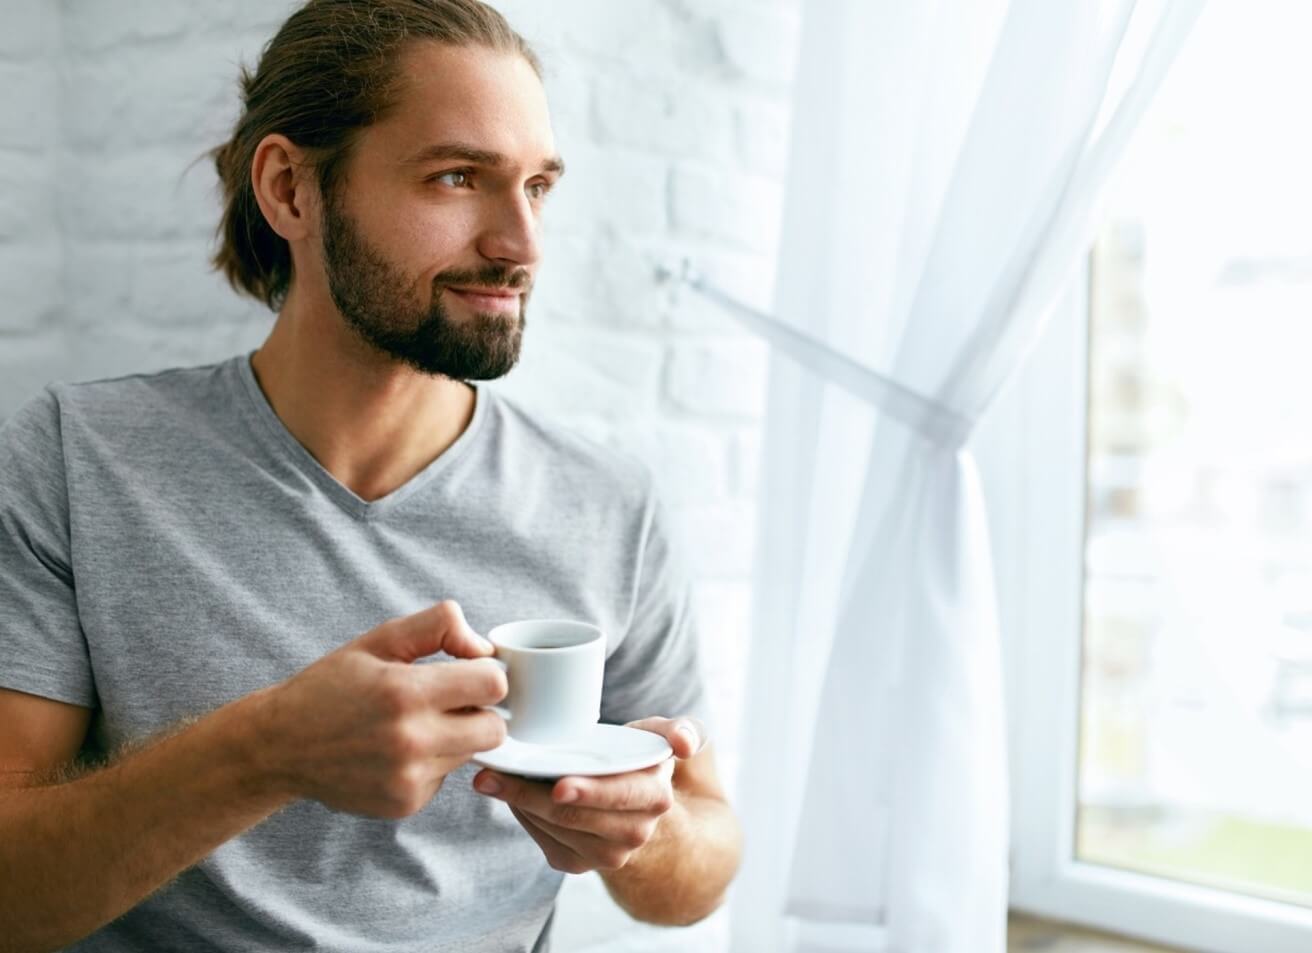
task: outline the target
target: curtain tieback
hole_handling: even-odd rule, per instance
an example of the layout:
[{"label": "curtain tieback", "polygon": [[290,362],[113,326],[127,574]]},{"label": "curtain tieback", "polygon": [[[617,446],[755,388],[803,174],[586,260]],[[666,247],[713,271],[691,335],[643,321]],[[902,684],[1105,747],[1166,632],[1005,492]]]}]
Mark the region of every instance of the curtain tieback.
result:
[{"label": "curtain tieback", "polygon": [[657,270],[661,279],[676,278],[733,314],[747,329],[824,381],[834,384],[853,396],[871,405],[934,444],[953,450],[959,449],[970,436],[975,422],[955,411],[846,356],[778,319],[760,312],[709,283],[685,260],[678,276],[663,268]]}]

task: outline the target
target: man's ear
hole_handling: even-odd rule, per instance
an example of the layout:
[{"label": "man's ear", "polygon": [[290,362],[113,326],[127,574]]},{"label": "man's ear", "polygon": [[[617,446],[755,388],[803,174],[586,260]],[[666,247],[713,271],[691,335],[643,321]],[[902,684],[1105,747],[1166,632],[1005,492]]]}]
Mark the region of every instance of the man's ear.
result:
[{"label": "man's ear", "polygon": [[312,231],[312,213],[317,193],[304,152],[282,134],[270,134],[261,140],[254,154],[251,172],[254,195],[263,215],[275,233],[290,243],[307,237]]}]

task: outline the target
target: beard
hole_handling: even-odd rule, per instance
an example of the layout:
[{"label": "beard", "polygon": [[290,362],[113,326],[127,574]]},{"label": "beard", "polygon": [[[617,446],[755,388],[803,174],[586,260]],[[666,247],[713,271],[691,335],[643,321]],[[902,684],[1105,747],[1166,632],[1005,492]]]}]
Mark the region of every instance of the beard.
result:
[{"label": "beard", "polygon": [[[420,372],[462,381],[495,379],[505,375],[518,363],[531,279],[527,271],[493,264],[475,270],[447,270],[433,277],[430,301],[416,301],[405,294],[406,277],[364,239],[353,220],[330,198],[324,202],[323,250],[330,295],[349,327],[370,347]],[[513,288],[521,292],[518,314],[478,312],[465,321],[453,320],[440,300],[443,287],[451,285],[467,288]]]}]

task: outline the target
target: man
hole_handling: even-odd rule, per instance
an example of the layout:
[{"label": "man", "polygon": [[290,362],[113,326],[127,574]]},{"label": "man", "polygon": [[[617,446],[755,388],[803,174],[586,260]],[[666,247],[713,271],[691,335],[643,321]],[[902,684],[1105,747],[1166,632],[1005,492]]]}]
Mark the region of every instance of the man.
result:
[{"label": "man", "polygon": [[[245,109],[231,141],[214,152],[227,203],[216,260],[234,284],[279,312],[260,350],[211,366],[46,389],[0,428],[0,950],[545,950],[561,872],[599,871],[614,898],[637,917],[669,925],[696,921],[717,907],[739,861],[739,835],[697,718],[703,707],[687,593],[649,477],[638,466],[547,425],[471,381],[498,377],[514,366],[539,256],[539,218],[560,174],[536,58],[499,15],[475,0],[313,0],[290,17],[243,83]],[[609,638],[601,718],[664,734],[676,757],[644,772],[542,783],[478,770],[469,758],[504,741],[505,722],[486,708],[504,698],[506,680],[477,631],[517,618],[577,618],[599,623]],[[445,664],[411,664],[443,652]]]}]

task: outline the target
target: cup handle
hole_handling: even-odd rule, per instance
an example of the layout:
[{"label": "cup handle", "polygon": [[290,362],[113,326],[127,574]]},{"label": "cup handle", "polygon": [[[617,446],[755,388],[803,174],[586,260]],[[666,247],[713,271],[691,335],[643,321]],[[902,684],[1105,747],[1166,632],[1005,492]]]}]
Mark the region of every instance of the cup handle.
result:
[{"label": "cup handle", "polygon": [[[485,706],[487,710],[494,712],[505,720],[510,721],[512,716],[508,708],[503,705],[493,705],[491,706]],[[508,676],[508,664],[495,654],[490,657]]]}]

